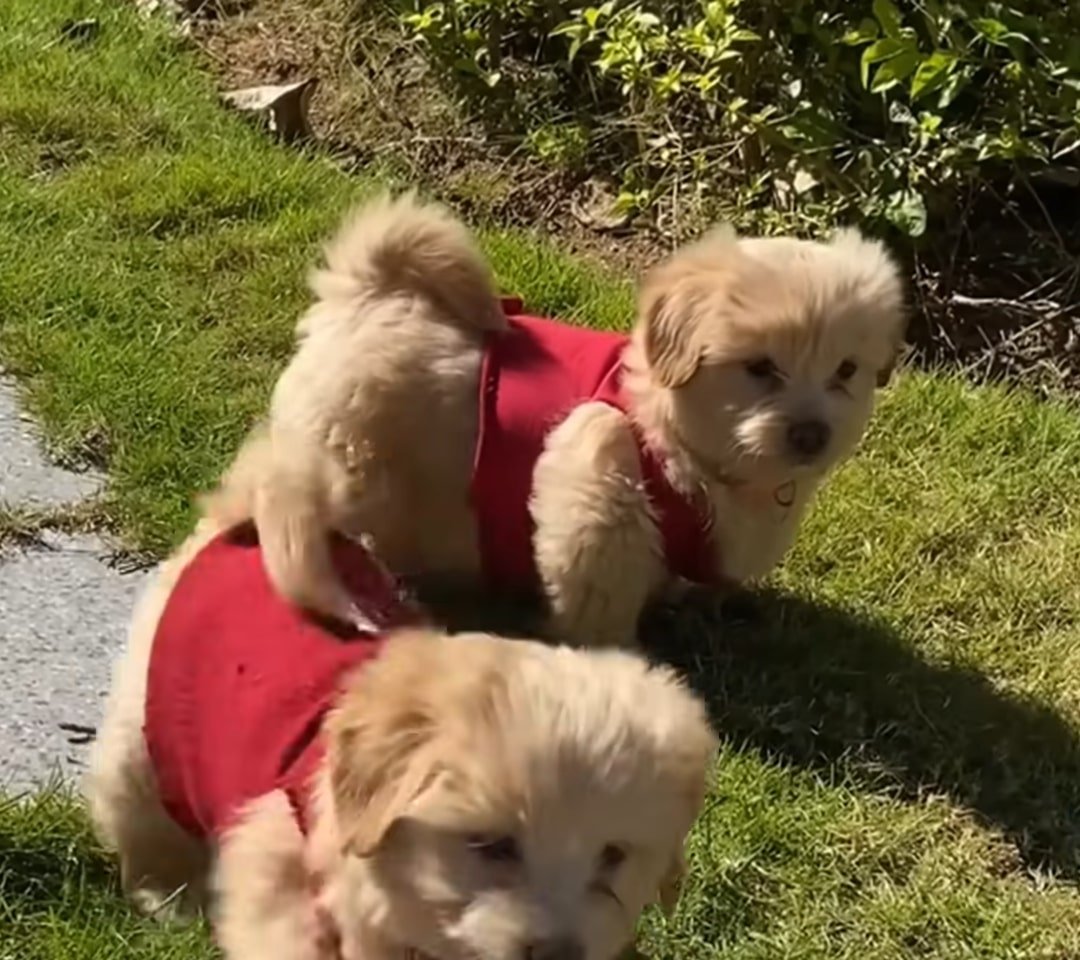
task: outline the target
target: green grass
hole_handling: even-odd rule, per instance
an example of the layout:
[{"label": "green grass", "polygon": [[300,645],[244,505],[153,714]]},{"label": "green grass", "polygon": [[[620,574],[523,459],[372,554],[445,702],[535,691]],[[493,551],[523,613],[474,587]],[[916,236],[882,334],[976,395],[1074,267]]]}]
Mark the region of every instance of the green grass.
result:
[{"label": "green grass", "polygon": [[[711,802],[694,837],[685,902],[675,918],[647,922],[644,945],[660,960],[959,958],[1069,960],[1080,957],[1080,592],[1080,421],[1075,408],[948,377],[907,373],[889,390],[860,455],[831,483],[773,588],[715,623],[656,620],[665,655],[683,665],[709,697],[725,741]],[[380,172],[349,180],[323,158],[287,153],[218,108],[212,86],[178,42],[136,20],[126,4],[44,0],[6,0],[0,17],[0,359],[19,374],[31,406],[61,454],[106,464],[111,482],[102,507],[131,546],[163,552],[190,524],[192,493],[209,485],[258,411],[285,356],[318,242],[351,201],[373,190]],[[132,918],[116,896],[114,872],[88,839],[77,804],[51,794],[0,806],[0,957],[39,958],[209,956],[204,930],[166,931]],[[483,237],[503,282],[541,309],[601,324],[625,323],[631,303],[628,286],[519,233],[488,230]],[[102,20],[101,37],[84,48],[52,43],[62,19],[89,14]],[[28,520],[11,514],[2,525],[17,533]]]},{"label": "green grass", "polygon": [[[292,329],[304,296],[304,278],[323,238],[351,202],[374,189],[375,179],[347,180],[329,161],[288,153],[218,107],[209,79],[197,71],[175,41],[114,4],[10,0],[0,11],[0,251],[0,353],[25,383],[29,403],[65,456],[108,462],[112,483],[109,504],[120,532],[135,544],[163,551],[189,526],[192,493],[208,486],[267,396],[272,377],[290,350]],[[489,250],[505,282],[541,307],[577,312],[613,324],[626,315],[630,292],[516,234],[488,232]],[[102,19],[101,38],[83,47],[52,43],[64,18],[89,12]]]},{"label": "green grass", "polygon": [[0,798],[0,957],[22,960],[112,960],[198,960],[215,956],[205,929],[200,924],[182,928],[142,921],[131,913],[117,895],[112,866],[94,844],[81,810],[67,790],[52,786],[26,804]]}]

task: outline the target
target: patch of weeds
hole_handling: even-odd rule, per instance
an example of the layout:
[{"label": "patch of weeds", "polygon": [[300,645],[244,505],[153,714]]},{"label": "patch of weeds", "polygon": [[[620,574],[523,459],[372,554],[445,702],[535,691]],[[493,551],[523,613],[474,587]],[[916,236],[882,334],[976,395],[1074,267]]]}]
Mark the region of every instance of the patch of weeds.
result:
[{"label": "patch of weeds", "polygon": [[12,505],[0,502],[0,550],[15,547],[41,547],[46,545],[44,538],[45,533],[73,534],[106,532],[112,527],[113,521],[104,502],[91,499],[71,505],[41,506]]}]

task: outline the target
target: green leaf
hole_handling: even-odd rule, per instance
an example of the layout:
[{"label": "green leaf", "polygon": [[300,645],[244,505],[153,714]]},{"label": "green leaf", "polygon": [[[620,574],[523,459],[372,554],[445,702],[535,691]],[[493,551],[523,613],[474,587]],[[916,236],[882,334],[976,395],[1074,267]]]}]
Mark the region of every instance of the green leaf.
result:
[{"label": "green leaf", "polygon": [[971,24],[980,35],[992,44],[1003,45],[1003,41],[1009,34],[1008,28],[1000,21],[990,18],[975,18],[971,20]]},{"label": "green leaf", "polygon": [[655,93],[662,97],[669,96],[682,90],[683,82],[683,78],[682,71],[677,67],[668,71],[659,77],[654,82],[654,89]]},{"label": "green leaf", "polygon": [[937,133],[941,126],[943,118],[939,115],[927,112],[922,112],[919,117],[919,128],[928,135],[932,136]]},{"label": "green leaf", "polygon": [[938,109],[943,110],[947,109],[971,79],[970,71],[962,68],[951,73],[947,78],[938,97]]},{"label": "green leaf", "polygon": [[481,72],[479,68],[472,58],[461,57],[453,60],[453,67],[460,72],[473,76],[479,76]]},{"label": "green leaf", "polygon": [[1011,160],[1023,157],[1034,157],[1045,158],[1045,150],[1042,145],[1030,140],[1025,140],[1014,127],[1008,126],[1002,128],[999,134],[987,138],[980,147],[977,158],[980,162],[990,158]]},{"label": "green leaf", "polygon": [[839,43],[850,46],[856,46],[871,42],[879,37],[880,29],[876,21],[869,18],[864,18],[857,27],[850,30],[841,37]]},{"label": "green leaf", "polygon": [[609,17],[613,14],[614,5],[610,2],[606,2],[599,7],[591,7],[584,10],[582,15],[587,25],[591,28],[595,28],[598,21],[601,17]]},{"label": "green leaf", "polygon": [[894,192],[889,198],[885,208],[885,215],[888,220],[910,237],[919,237],[925,232],[927,223],[927,213],[924,200],[919,192],[909,189]]},{"label": "green leaf", "polygon": [[1006,79],[1015,84],[1022,82],[1024,71],[1023,64],[1018,61],[1014,61],[1006,64],[1002,69],[1002,74]]},{"label": "green leaf", "polygon": [[726,7],[726,3],[715,0],[712,2],[706,3],[704,7],[705,19],[711,25],[723,25],[729,18],[729,14]]},{"label": "green leaf", "polygon": [[919,55],[917,50],[913,48],[906,48],[895,56],[882,63],[876,72],[870,86],[871,93],[882,93],[899,84],[915,71],[919,62]]},{"label": "green leaf", "polygon": [[864,51],[861,57],[860,66],[861,81],[864,88],[869,88],[869,69],[872,64],[889,59],[896,56],[907,48],[902,41],[891,38],[885,38],[875,42]]},{"label": "green leaf", "polygon": [[899,12],[891,0],[873,0],[873,11],[874,15],[887,37],[898,39],[901,34],[902,20]]},{"label": "green leaf", "polygon": [[911,82],[910,95],[913,101],[939,89],[944,86],[952,72],[956,67],[958,58],[956,54],[950,51],[936,51],[928,57],[919,65]]},{"label": "green leaf", "polygon": [[1080,130],[1074,128],[1070,128],[1063,131],[1057,135],[1052,145],[1051,152],[1051,159],[1056,161],[1067,155],[1080,149]]}]

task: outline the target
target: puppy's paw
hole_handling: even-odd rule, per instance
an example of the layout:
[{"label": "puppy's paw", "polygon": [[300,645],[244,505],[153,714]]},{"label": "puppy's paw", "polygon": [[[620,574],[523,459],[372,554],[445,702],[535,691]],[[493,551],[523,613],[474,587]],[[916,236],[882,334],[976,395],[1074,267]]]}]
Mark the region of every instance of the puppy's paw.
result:
[{"label": "puppy's paw", "polygon": [[[603,471],[614,469],[622,473],[637,473],[639,459],[638,450],[629,421],[623,413],[604,403],[594,402],[584,404],[574,409],[557,428],[557,442],[560,447],[574,451],[579,456],[588,456],[594,468]],[[549,446],[554,447],[556,438],[554,434],[549,440]]]}]

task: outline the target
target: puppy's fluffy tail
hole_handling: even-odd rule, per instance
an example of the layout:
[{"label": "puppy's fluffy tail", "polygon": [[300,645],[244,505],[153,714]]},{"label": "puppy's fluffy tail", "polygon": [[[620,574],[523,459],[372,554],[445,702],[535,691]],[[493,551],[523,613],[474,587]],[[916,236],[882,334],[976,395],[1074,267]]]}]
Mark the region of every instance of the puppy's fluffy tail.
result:
[{"label": "puppy's fluffy tail", "polygon": [[[313,291],[324,304],[337,307],[328,314],[340,316],[340,304],[407,294],[421,296],[431,303],[440,317],[461,328],[481,331],[505,329],[506,321],[498,303],[489,267],[466,227],[441,205],[420,202],[412,191],[395,199],[386,194],[352,213],[325,249],[326,266],[313,272],[310,282]],[[302,322],[302,331],[313,331],[323,313],[316,306]]]}]

